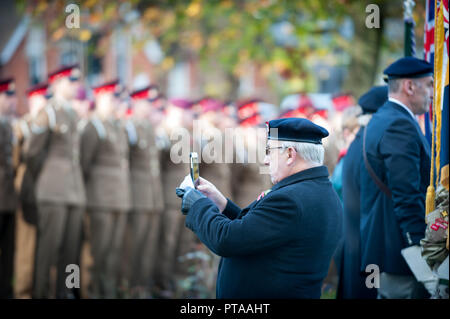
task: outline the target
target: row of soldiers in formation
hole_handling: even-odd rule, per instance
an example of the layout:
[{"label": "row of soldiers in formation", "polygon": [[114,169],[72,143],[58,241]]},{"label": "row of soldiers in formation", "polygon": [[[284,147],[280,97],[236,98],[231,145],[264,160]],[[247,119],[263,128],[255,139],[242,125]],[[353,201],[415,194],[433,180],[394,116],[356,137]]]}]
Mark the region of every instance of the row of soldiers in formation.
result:
[{"label": "row of soldiers in formation", "polygon": [[[21,287],[16,290],[16,296],[30,296],[34,298],[93,298],[142,297],[180,297],[178,283],[189,276],[192,253],[200,250],[206,254],[211,275],[203,281],[213,290],[217,257],[212,255],[184,225],[184,217],[180,212],[180,202],[174,192],[183,176],[189,174],[189,162],[175,163],[171,160],[171,147],[174,142],[169,138],[174,128],[183,127],[192,133],[193,119],[198,119],[204,131],[213,128],[240,127],[246,153],[257,145],[246,138],[247,131],[262,123],[262,119],[253,101],[241,104],[238,109],[211,99],[204,99],[195,103],[184,100],[167,101],[156,86],[152,85],[128,94],[116,80],[93,88],[95,107],[90,106],[86,98],[80,95],[81,74],[77,66],[63,67],[49,75],[48,84],[36,86],[28,90],[29,112],[20,118],[10,116],[16,98],[13,78],[0,82],[0,258],[0,298],[13,298],[13,282]],[[200,175],[211,181],[227,196],[243,207],[252,202],[262,190],[270,188],[270,177],[259,172],[259,164],[246,162],[225,164],[210,159],[200,163]],[[69,279],[68,265],[81,265],[81,292]],[[20,257],[19,265],[14,266],[15,249],[35,241],[30,255]],[[17,233],[19,216],[28,225]],[[206,143],[191,139],[191,151],[195,143],[201,147]],[[17,272],[20,267],[28,270]]]}]

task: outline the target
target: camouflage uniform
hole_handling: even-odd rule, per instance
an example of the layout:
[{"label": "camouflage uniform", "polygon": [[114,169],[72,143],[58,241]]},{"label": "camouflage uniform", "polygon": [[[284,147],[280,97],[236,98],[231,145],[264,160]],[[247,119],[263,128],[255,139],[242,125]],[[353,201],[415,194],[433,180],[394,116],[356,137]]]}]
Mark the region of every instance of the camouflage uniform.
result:
[{"label": "camouflage uniform", "polygon": [[[435,210],[429,213],[426,217],[427,226],[424,238],[420,242],[422,249],[422,256],[433,271],[438,273],[439,281],[432,298],[439,298],[448,299],[449,294],[448,293],[449,286],[448,275],[448,262],[449,248],[448,244],[449,230],[448,226],[449,220],[449,192],[443,186],[439,186],[436,192],[436,197],[435,202],[436,206]],[[446,276],[440,273],[439,268],[447,258]]]}]

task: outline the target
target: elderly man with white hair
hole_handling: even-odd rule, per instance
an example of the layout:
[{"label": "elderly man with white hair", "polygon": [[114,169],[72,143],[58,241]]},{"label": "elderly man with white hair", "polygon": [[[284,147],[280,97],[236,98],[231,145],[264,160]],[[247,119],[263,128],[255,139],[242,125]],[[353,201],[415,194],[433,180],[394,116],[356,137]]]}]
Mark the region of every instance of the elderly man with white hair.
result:
[{"label": "elderly man with white hair", "polygon": [[321,139],[329,135],[326,130],[306,119],[286,118],[268,122],[268,136],[264,164],[268,166],[273,186],[271,190],[262,193],[256,200],[243,210],[226,198],[209,182],[201,178],[198,187],[194,189],[188,175],[177,190],[177,195],[183,198],[181,211],[186,215],[186,226],[192,230],[205,245],[215,253],[223,257],[219,266],[217,282],[217,298],[320,298],[323,279],[326,277],[331,259],[341,235],[342,208],[338,197],[329,181],[327,168],[322,165],[324,154]]}]

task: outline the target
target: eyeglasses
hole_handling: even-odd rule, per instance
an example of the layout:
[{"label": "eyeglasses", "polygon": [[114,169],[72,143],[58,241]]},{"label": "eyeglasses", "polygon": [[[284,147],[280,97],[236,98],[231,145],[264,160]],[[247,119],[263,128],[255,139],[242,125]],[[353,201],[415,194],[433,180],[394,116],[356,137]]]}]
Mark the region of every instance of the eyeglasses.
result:
[{"label": "eyeglasses", "polygon": [[269,147],[267,144],[265,150],[266,154],[266,155],[270,155],[270,150],[273,149],[281,149],[286,148],[282,146],[276,147]]}]

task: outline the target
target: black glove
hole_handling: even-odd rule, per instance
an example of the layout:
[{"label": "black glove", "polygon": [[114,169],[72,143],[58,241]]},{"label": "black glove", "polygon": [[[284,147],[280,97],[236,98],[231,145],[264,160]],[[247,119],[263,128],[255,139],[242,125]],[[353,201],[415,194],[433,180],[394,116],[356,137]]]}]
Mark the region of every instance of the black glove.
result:
[{"label": "black glove", "polygon": [[181,211],[185,216],[187,214],[189,210],[196,201],[202,198],[207,198],[207,197],[197,190],[190,187],[186,187],[185,189],[180,188],[176,188],[176,195],[181,198],[182,198]]}]

